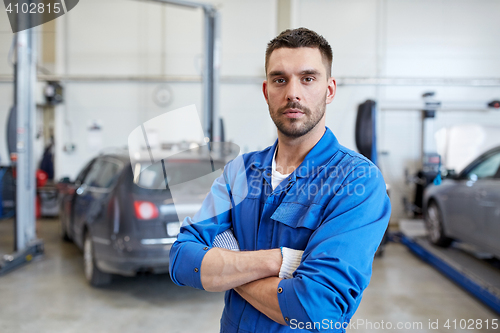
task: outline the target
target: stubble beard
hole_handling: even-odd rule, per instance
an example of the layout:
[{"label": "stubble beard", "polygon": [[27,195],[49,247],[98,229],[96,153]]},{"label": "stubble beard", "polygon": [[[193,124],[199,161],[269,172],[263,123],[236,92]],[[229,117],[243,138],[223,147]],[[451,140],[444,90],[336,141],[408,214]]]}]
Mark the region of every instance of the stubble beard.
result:
[{"label": "stubble beard", "polygon": [[[312,130],[318,124],[325,114],[326,108],[326,102],[325,102],[318,106],[317,110],[313,113],[310,109],[297,102],[288,102],[285,106],[280,108],[274,112],[269,105],[270,114],[272,119],[279,131],[289,138],[296,138],[304,136]],[[300,118],[287,118],[282,114],[285,110],[291,108],[300,110],[304,112],[304,116]],[[303,118],[307,118],[304,121]],[[296,125],[298,123],[301,125]]]}]

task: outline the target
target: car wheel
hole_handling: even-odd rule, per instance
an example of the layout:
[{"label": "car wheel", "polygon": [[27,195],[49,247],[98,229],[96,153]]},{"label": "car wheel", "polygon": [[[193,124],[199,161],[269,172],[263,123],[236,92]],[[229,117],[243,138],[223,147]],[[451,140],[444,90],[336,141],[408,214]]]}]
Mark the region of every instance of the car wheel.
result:
[{"label": "car wheel", "polygon": [[432,244],[443,247],[448,247],[452,243],[452,239],[445,236],[444,231],[443,223],[442,214],[437,204],[432,201],[428,206],[425,216],[425,219],[428,237]]},{"label": "car wheel", "polygon": [[64,222],[61,218],[61,236],[64,241],[69,242],[71,241]]},{"label": "car wheel", "polygon": [[89,284],[96,287],[105,285],[111,283],[111,274],[105,273],[100,270],[97,266],[95,262],[94,249],[93,244],[90,233],[88,231],[85,236],[84,247],[84,269],[85,277]]},{"label": "car wheel", "polygon": [[377,250],[375,254],[375,257],[382,257],[384,253],[386,244],[388,243],[388,227],[385,232]]}]

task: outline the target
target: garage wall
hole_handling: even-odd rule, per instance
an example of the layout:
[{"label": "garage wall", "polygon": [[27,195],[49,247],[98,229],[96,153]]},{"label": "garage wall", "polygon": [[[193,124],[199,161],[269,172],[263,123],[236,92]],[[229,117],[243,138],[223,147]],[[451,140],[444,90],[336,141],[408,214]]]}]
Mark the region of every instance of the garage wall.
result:
[{"label": "garage wall", "polygon": [[[495,13],[500,12],[500,2],[488,0],[474,1],[392,1],[387,1],[387,24],[385,56],[382,75],[391,76],[459,78],[464,77],[481,78],[500,77],[500,46],[496,41],[500,39],[500,22],[495,17]],[[403,181],[403,171],[406,166],[413,174],[418,166],[420,137],[418,127],[419,112],[383,111],[381,115],[383,125],[386,130],[381,132],[382,145],[380,149],[389,152],[384,162],[387,178],[392,184],[396,195],[410,195]],[[425,91],[435,91],[437,98],[446,101],[456,101],[464,104],[489,101],[500,98],[500,88],[456,87],[388,87],[381,90],[380,101],[415,100]],[[467,123],[500,125],[500,112],[442,112],[437,115],[434,126],[436,130],[442,127]],[[401,200],[394,200],[394,216],[402,216]]]},{"label": "garage wall", "polygon": [[[203,10],[190,9],[147,2],[113,0],[107,1],[89,0],[82,3],[58,22],[59,72],[77,76],[150,76],[165,75],[191,78],[201,75],[203,45]],[[68,121],[58,120],[63,127],[59,132],[59,152],[65,144],[70,142],[76,145],[76,152],[58,154],[57,175],[75,177],[79,165],[94,156],[98,150],[88,142],[90,133],[88,127],[93,119],[102,125],[101,138],[104,146],[126,146],[128,134],[143,122],[163,113],[195,103],[202,122],[202,83],[166,83],[172,94],[172,103],[166,107],[158,106],[154,101],[155,91],[166,84],[139,82],[70,82],[66,84],[66,103],[57,109],[57,114]],[[260,84],[248,83],[250,78],[262,76],[264,72],[263,58],[267,42],[275,33],[276,6],[274,1],[217,1],[220,12],[222,30],[221,75],[227,77],[246,77],[233,83],[221,85],[220,114],[225,120],[227,138],[241,146],[246,151],[261,149],[272,143],[275,137],[274,127],[268,120],[266,104],[261,95]],[[242,122],[253,131],[241,131]],[[256,18],[267,24],[256,24]]]},{"label": "garage wall", "polygon": [[[500,9],[500,1],[491,0],[291,0],[293,27],[305,26],[318,31],[331,42],[335,55],[333,71],[335,77],[431,77],[435,78],[500,77],[500,22],[496,16]],[[163,6],[150,2],[111,0],[87,0],[79,3],[78,7],[57,20],[56,60],[55,73],[82,76],[111,76],[171,75],[186,77],[200,76],[202,47],[202,11],[171,6]],[[70,82],[65,85],[66,103],[56,108],[57,134],[56,177],[75,176],[79,168],[97,152],[95,135],[88,128],[94,120],[103,128],[100,133],[101,147],[126,145],[128,133],[139,124],[160,114],[194,103],[202,116],[202,92],[200,83],[167,83],[173,97],[170,105],[161,108],[153,100],[160,83],[94,81],[86,82]],[[227,138],[240,145],[244,152],[264,148],[272,143],[276,136],[274,127],[269,118],[259,81],[264,72],[264,55],[266,44],[277,32],[277,0],[244,1],[240,0],[212,0],[220,8],[222,33],[221,76],[234,79],[222,82],[220,94],[220,114],[225,120]],[[500,97],[500,88],[406,86],[402,87],[340,86],[334,101],[327,109],[327,124],[345,146],[355,149],[354,136],[355,112],[358,104],[369,98],[375,99],[381,104],[404,105],[409,102],[420,103],[422,92],[435,91],[439,100],[465,103],[491,100]],[[420,116],[416,111],[380,110],[378,118],[380,165],[387,182],[392,185],[393,221],[403,217],[402,196],[412,196],[412,188],[404,183],[404,168],[413,172],[419,167]],[[500,113],[491,111],[481,113],[449,112],[437,114],[435,128],[463,123],[500,124]],[[12,71],[6,61],[12,35],[4,12],[0,16],[0,75],[10,75]],[[0,128],[5,128],[6,111],[11,104],[12,88],[10,84],[0,83]],[[63,145],[73,143],[77,149],[71,154],[63,152]],[[0,158],[7,160],[4,138],[0,142]]]},{"label": "garage wall", "polygon": [[[337,77],[371,77],[376,76],[418,78],[500,78],[500,22],[496,17],[500,9],[500,2],[492,0],[471,1],[467,0],[381,0],[377,1],[369,0],[297,0],[295,27],[304,26],[317,30],[331,42],[335,57],[333,73]],[[380,105],[387,104],[404,106],[421,102],[420,96],[426,91],[435,91],[437,99],[470,105],[475,102],[484,102],[500,98],[500,88],[468,87],[427,87],[421,86],[373,88],[362,86],[339,87],[336,98],[328,108],[327,123],[338,137],[340,142],[350,148],[355,149],[354,133],[355,113],[358,104],[369,98],[375,98]],[[416,111],[388,110],[379,113],[378,126],[378,138],[380,157],[380,166],[386,180],[392,187],[393,221],[404,217],[402,199],[405,195],[413,199],[413,188],[404,182],[404,169],[408,168],[412,174],[419,168],[420,150],[420,113]],[[483,112],[442,112],[437,114],[434,126],[436,130],[442,127],[466,123],[500,125],[500,111]]]}]

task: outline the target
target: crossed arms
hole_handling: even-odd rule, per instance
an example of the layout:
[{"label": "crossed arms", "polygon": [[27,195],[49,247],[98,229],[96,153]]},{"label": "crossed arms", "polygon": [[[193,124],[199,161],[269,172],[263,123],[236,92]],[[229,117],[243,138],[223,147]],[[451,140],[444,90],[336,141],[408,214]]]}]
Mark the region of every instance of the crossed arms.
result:
[{"label": "crossed arms", "polygon": [[[302,322],[318,322],[325,318],[341,321],[348,320],[358,307],[363,291],[369,283],[373,257],[388,224],[390,213],[390,204],[381,175],[377,170],[377,177],[361,177],[352,172],[343,180],[343,187],[362,188],[362,195],[350,194],[344,190],[344,195],[335,195],[322,209],[320,214],[308,215],[309,221],[320,218],[307,242],[302,261],[291,279],[279,279],[278,274],[282,259],[279,249],[235,252],[218,248],[211,248],[215,235],[231,227],[231,213],[238,218],[245,218],[245,209],[235,204],[235,210],[222,209],[227,201],[226,181],[222,178],[217,180],[203,205],[204,216],[195,216],[194,221],[184,226],[170,252],[170,271],[172,280],[176,283],[210,291],[220,291],[232,289],[255,308],[276,322],[285,325],[292,319]],[[288,212],[287,216],[298,219],[310,213],[300,210]],[[305,207],[296,204],[295,208]]]},{"label": "crossed arms", "polygon": [[277,295],[278,285],[281,280],[278,276],[282,261],[280,249],[273,249],[269,250],[236,252],[219,248],[213,248],[206,253],[203,259],[200,270],[201,280],[204,289],[208,291],[222,291],[233,289],[243,298],[258,310],[273,320],[285,326],[286,324],[280,309]]}]

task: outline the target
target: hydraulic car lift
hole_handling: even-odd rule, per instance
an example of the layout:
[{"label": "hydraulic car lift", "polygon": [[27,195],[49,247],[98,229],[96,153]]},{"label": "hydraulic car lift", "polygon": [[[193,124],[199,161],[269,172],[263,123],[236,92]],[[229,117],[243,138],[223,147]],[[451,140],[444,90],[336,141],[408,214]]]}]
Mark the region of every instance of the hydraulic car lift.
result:
[{"label": "hydraulic car lift", "polygon": [[464,251],[459,248],[452,246],[449,248],[440,248],[432,245],[421,231],[425,228],[411,227],[420,222],[414,221],[404,221],[400,225],[401,232],[392,236],[394,240],[398,240],[424,261],[432,265],[442,273],[465,289],[497,313],[500,314],[500,267],[496,267],[490,263]]},{"label": "hydraulic car lift", "polygon": [[11,255],[4,255],[0,263],[0,275],[4,274],[24,264],[28,263],[38,256],[44,253],[44,244],[42,240],[36,239],[27,244],[23,250],[18,251]]},{"label": "hydraulic car lift", "polygon": [[[36,39],[34,35],[34,28],[17,31],[16,48],[17,61],[15,72],[15,109],[17,118],[14,142],[17,154],[17,202],[15,228],[16,232],[15,243],[15,253],[0,258],[0,275],[30,261],[36,256],[43,254],[44,250],[43,241],[36,238],[35,231],[34,197],[35,189],[33,154],[34,128],[34,111],[35,107],[34,92],[36,77]],[[140,0],[144,1],[150,1],[190,8],[202,8],[204,13],[204,41],[205,51],[203,76],[205,105],[205,129],[210,142],[221,142],[217,110],[219,82],[219,61],[218,57],[219,39],[219,15],[216,7],[210,4],[184,0]],[[20,15],[17,19],[19,26],[29,26],[25,21],[32,18],[28,15]]]},{"label": "hydraulic car lift", "polygon": [[[14,254],[5,256],[0,259],[0,275],[30,261],[36,256],[43,254],[43,241],[36,238],[35,219],[35,165],[33,153],[33,144],[35,136],[35,106],[34,91],[36,75],[36,48],[35,28],[21,30],[16,33],[16,56],[14,93],[15,97],[13,110],[16,114],[16,129],[14,133],[15,138],[11,141],[15,142],[16,170],[16,192],[15,243]],[[30,26],[25,22],[32,18],[28,15],[19,15],[17,23],[21,26]]]}]

